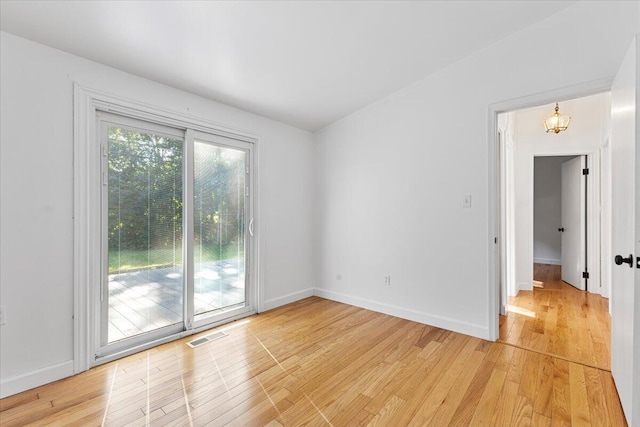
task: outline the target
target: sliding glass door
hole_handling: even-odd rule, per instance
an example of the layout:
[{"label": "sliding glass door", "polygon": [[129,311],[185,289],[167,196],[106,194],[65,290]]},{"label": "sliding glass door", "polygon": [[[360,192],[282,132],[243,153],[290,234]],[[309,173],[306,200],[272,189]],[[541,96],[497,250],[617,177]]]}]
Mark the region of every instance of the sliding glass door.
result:
[{"label": "sliding glass door", "polygon": [[250,163],[252,144],[230,138],[170,127],[106,113],[98,113],[102,161],[102,277],[99,293],[99,344],[95,355],[99,357],[124,351],[195,328],[213,324],[250,311],[248,272],[251,201]]},{"label": "sliding glass door", "polygon": [[194,325],[198,326],[220,316],[246,311],[248,298],[247,249],[252,225],[250,221],[250,162],[251,144],[223,137],[189,131],[188,140],[193,142],[193,152],[188,159],[193,165],[193,212],[189,215],[193,220],[192,225],[187,228],[191,236],[188,253],[192,252],[193,265],[193,295],[188,298],[192,305],[188,311],[193,314]]}]

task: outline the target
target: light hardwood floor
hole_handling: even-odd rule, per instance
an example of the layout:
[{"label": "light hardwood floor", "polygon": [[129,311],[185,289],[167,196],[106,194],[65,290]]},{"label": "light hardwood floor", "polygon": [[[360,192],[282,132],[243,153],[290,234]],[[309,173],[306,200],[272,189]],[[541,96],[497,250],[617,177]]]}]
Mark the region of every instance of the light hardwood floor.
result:
[{"label": "light hardwood floor", "polygon": [[625,424],[618,398],[609,372],[500,343],[494,343],[315,297],[306,299],[226,326],[227,337],[193,349],[186,346],[186,338],[90,370],[84,373],[0,401],[0,421],[3,426],[32,425],[170,425],[174,426],[227,425],[277,426],[310,425],[384,425],[393,426],[416,425],[493,425],[568,425],[621,426]]},{"label": "light hardwood floor", "polygon": [[534,279],[543,282],[544,289],[536,288],[532,291],[520,291],[516,297],[509,298],[509,311],[506,316],[500,318],[500,341],[606,370],[610,370],[610,318],[608,308],[609,300],[599,295],[578,290],[561,280],[561,266],[542,264],[534,264]]}]

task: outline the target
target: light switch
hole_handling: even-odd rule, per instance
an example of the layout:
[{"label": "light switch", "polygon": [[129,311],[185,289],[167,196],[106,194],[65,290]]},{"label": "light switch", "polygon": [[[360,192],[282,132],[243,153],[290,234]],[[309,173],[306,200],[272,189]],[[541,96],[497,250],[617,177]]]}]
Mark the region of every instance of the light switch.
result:
[{"label": "light switch", "polygon": [[470,208],[471,206],[471,195],[469,194],[463,196],[463,208]]}]

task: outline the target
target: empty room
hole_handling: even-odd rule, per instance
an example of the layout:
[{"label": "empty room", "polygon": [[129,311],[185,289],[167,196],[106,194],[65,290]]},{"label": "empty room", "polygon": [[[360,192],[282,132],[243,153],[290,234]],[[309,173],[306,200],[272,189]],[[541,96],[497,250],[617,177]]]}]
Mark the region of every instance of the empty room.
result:
[{"label": "empty room", "polygon": [[32,1],[0,0],[0,425],[211,426],[383,425],[640,426],[640,149],[636,132],[638,126],[640,1]]}]

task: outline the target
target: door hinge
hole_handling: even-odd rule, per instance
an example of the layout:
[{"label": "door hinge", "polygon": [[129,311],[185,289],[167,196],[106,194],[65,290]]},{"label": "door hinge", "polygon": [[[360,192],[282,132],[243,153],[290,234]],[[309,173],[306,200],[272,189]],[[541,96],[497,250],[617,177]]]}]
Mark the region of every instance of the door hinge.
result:
[{"label": "door hinge", "polygon": [[494,237],[494,244],[497,244],[498,242],[498,241],[497,237]]},{"label": "door hinge", "polygon": [[587,279],[589,279],[589,273],[587,272],[583,272],[582,274],[582,278]]},{"label": "door hinge", "polygon": [[589,174],[589,170],[588,168],[584,168],[582,171],[583,176],[584,175],[588,175]]}]

